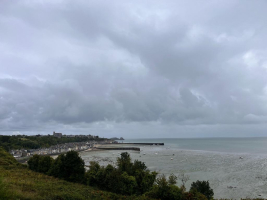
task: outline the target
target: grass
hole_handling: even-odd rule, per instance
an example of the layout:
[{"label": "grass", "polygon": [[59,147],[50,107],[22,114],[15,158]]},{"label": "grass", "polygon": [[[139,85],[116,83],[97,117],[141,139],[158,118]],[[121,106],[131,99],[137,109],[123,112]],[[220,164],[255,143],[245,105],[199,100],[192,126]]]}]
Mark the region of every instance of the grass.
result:
[{"label": "grass", "polygon": [[81,184],[73,183],[58,179],[42,174],[34,172],[30,170],[26,166],[19,163],[8,153],[1,148],[0,149],[0,199],[17,200],[15,199],[26,200],[88,200],[116,199],[148,199],[147,197],[125,196],[103,191],[87,186]]}]

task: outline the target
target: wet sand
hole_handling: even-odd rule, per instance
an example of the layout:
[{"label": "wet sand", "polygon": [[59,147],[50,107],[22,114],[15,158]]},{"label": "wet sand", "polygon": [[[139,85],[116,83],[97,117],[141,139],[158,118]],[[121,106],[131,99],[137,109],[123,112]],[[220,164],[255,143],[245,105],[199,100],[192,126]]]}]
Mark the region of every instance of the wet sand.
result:
[{"label": "wet sand", "polygon": [[[132,160],[136,159],[145,162],[149,169],[167,175],[167,176],[173,173],[177,176],[181,173],[189,174],[190,179],[186,184],[187,189],[189,189],[192,182],[199,180],[208,180],[215,193],[214,198],[221,198],[236,199],[245,198],[267,198],[267,155],[240,154],[232,153],[223,153],[202,151],[184,150],[166,147],[150,146],[141,146],[141,152],[128,151],[131,155]],[[102,151],[80,152],[81,157],[84,159],[86,164],[89,165],[89,161],[93,160],[98,161],[100,165],[115,164],[117,159],[122,151],[114,151]],[[182,185],[179,180],[177,186]]]}]

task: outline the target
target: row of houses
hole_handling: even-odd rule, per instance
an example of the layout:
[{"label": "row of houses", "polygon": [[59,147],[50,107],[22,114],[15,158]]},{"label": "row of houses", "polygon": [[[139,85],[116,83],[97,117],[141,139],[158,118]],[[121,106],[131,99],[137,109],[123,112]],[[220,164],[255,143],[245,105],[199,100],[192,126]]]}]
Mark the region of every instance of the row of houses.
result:
[{"label": "row of houses", "polygon": [[24,157],[30,156],[35,154],[42,155],[49,155],[58,154],[66,152],[73,150],[77,151],[81,151],[89,149],[94,147],[95,143],[96,144],[100,142],[90,141],[92,142],[82,142],[68,143],[55,145],[48,148],[33,149],[27,150],[21,149],[23,150],[11,150],[10,152],[15,158]]}]

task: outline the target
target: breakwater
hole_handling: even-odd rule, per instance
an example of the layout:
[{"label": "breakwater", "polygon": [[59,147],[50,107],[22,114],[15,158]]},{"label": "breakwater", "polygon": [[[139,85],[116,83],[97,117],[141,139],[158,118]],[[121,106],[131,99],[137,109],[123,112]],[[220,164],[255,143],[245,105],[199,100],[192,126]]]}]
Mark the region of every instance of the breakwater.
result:
[{"label": "breakwater", "polygon": [[142,145],[164,145],[164,143],[112,143],[112,145],[117,144],[121,144],[119,145],[124,144],[129,144]]},{"label": "breakwater", "polygon": [[97,147],[94,149],[105,150],[129,150],[140,151],[140,148],[134,147]]}]

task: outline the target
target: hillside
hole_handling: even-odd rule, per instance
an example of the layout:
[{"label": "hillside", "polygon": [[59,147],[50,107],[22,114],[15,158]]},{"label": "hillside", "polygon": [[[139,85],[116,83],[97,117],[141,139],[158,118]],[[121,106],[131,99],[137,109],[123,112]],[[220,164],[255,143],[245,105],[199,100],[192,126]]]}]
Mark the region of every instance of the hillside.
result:
[{"label": "hillside", "polygon": [[4,199],[13,200],[11,199],[32,200],[44,199],[51,200],[65,200],[73,199],[77,200],[96,199],[96,200],[101,199],[148,199],[150,198],[144,197],[125,196],[103,191],[87,186],[79,184],[69,182],[61,180],[45,175],[31,171],[26,166],[19,163],[8,153],[0,147],[0,200]]},{"label": "hillside", "polygon": [[99,138],[98,136],[94,138],[85,136],[73,137],[63,137],[59,138],[47,135],[48,136],[41,136],[43,137],[38,136],[34,136],[18,135],[8,136],[0,135],[0,146],[2,146],[5,150],[9,151],[13,149],[30,149],[47,148],[53,145],[63,144],[68,143],[80,142],[101,141],[105,140],[105,138]]}]

